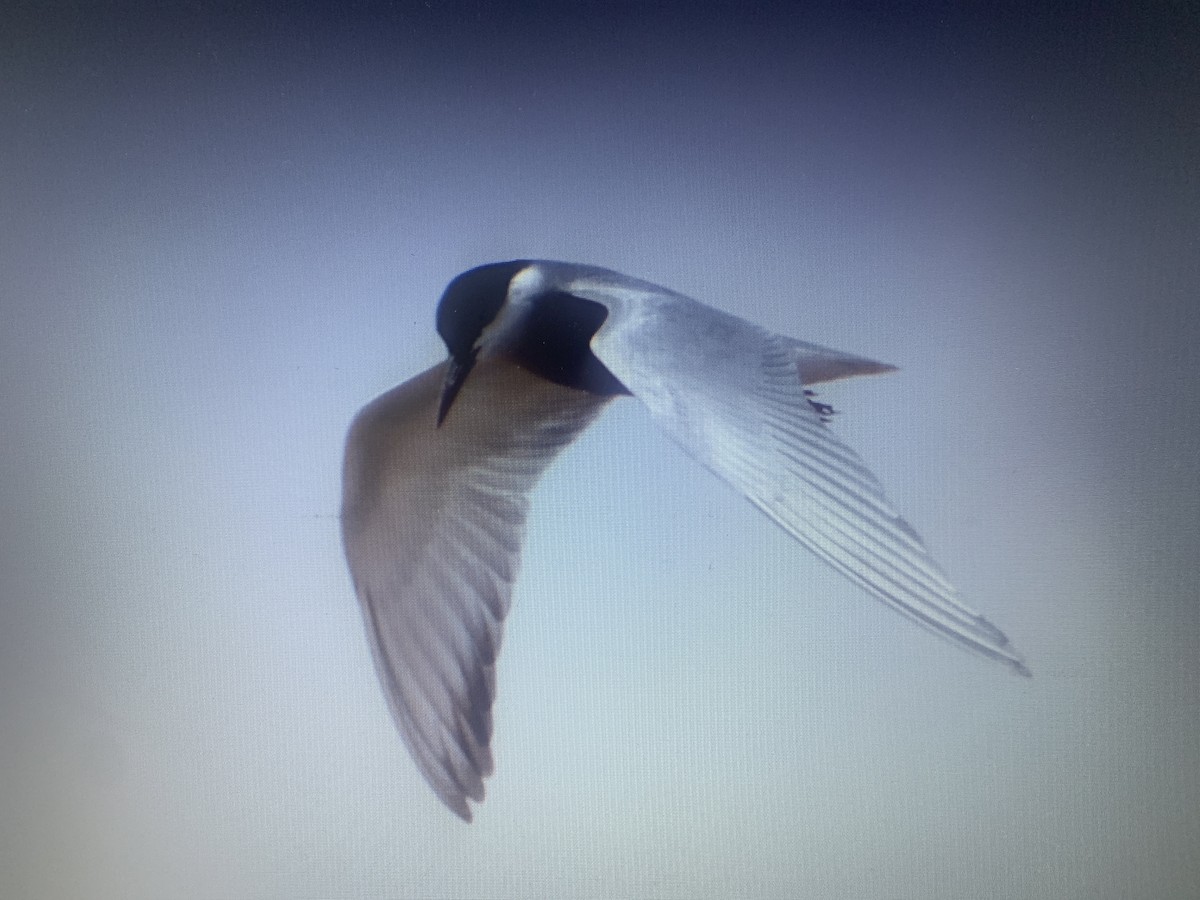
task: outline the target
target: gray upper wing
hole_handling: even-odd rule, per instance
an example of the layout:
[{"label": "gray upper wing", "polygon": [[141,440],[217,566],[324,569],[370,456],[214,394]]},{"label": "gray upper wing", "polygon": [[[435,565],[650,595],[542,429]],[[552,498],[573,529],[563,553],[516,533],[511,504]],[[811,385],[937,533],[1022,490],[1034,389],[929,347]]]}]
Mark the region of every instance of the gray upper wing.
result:
[{"label": "gray upper wing", "polygon": [[890,366],[788,339],[678,294],[601,270],[579,270],[567,284],[571,293],[606,305],[610,315],[590,343],[595,354],[648,409],[657,423],[698,460],[737,489],[792,537],[866,590],[930,630],[1028,675],[1023,662],[1000,629],[962,602],[913,529],[893,510],[877,480],[855,453],[831,432],[807,398],[800,373],[812,372],[814,381],[889,370]]},{"label": "gray upper wing", "polygon": [[546,382],[502,360],[488,360],[479,362],[440,428],[435,423],[445,365],[436,366],[374,400],[359,413],[349,431],[344,462],[342,526],[346,555],[365,619],[376,665],[396,723],[418,767],[439,797],[464,820],[472,818],[467,799],[483,799],[483,779],[492,772],[491,740],[496,661],[517,568],[530,491],[550,461],[594,419],[604,400]]}]

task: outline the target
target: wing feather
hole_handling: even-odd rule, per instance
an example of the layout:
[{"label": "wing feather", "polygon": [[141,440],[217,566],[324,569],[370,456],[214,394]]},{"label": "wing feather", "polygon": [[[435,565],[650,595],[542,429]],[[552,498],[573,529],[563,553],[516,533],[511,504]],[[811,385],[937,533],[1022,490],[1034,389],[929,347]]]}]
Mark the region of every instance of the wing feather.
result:
[{"label": "wing feather", "polygon": [[468,800],[479,802],[484,797],[483,781],[494,769],[490,744],[496,680],[495,667],[517,570],[529,492],[546,467],[596,416],[606,400],[545,381],[502,359],[480,360],[441,427],[435,425],[445,365],[438,365],[376,399],[358,414],[348,436],[343,475],[342,536],[377,667],[396,724],[421,773],[444,803],[465,820],[472,818]]},{"label": "wing feather", "polygon": [[596,356],[649,410],[653,417],[686,451],[741,492],[777,525],[824,561],[881,600],[936,633],[1028,676],[1024,661],[997,627],[963,602],[912,527],[896,513],[877,480],[853,450],[837,439],[803,390],[806,383],[891,370],[891,366],[783,337],[676,293],[601,270],[579,267],[563,277],[572,294],[606,305],[610,314],[590,343]]}]

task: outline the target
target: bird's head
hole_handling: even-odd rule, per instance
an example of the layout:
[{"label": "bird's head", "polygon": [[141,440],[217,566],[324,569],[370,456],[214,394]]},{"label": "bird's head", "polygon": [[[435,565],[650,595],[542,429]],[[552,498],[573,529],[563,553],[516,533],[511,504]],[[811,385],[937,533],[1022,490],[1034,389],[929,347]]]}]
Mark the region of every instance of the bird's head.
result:
[{"label": "bird's head", "polygon": [[447,347],[449,358],[439,406],[437,425],[441,425],[481,352],[490,352],[503,345],[519,325],[528,306],[527,300],[537,289],[538,271],[529,261],[518,260],[478,266],[457,276],[448,285],[439,302],[436,319],[437,330]]}]

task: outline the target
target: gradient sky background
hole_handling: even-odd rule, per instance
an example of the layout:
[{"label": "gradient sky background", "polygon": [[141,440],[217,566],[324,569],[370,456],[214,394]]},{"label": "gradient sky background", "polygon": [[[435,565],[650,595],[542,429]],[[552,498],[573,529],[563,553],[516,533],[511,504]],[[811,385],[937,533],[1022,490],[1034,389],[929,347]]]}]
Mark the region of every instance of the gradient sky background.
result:
[{"label": "gradient sky background", "polygon": [[[1196,898],[1200,893],[1200,31],[1194,4],[1163,4],[1155,13],[1014,13],[988,21],[947,8],[919,17],[718,6],[523,5],[521,15],[473,5],[407,4],[324,15],[280,4],[253,13],[7,3],[0,29],[0,892],[7,897],[581,897]],[[388,718],[341,553],[337,523],[342,437],[357,407],[442,357],[432,312],[445,282],[470,265],[522,255],[592,262],[647,278],[788,334],[896,363],[898,374],[828,386],[838,432],[862,453],[969,600],[1008,632],[1035,672],[1028,682],[924,634],[828,571],[655,431],[635,402],[620,402],[550,470],[538,490],[500,669],[495,776],[473,826],[453,818],[422,781]]]}]

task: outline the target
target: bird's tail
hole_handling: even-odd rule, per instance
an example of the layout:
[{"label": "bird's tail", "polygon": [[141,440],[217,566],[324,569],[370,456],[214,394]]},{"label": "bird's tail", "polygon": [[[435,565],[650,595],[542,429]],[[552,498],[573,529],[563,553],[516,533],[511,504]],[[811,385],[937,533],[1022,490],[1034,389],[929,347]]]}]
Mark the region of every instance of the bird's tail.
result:
[{"label": "bird's tail", "polygon": [[821,383],[859,375],[879,374],[897,370],[895,366],[813,344],[794,340],[788,342],[789,348],[792,352],[802,384],[807,385]]}]

